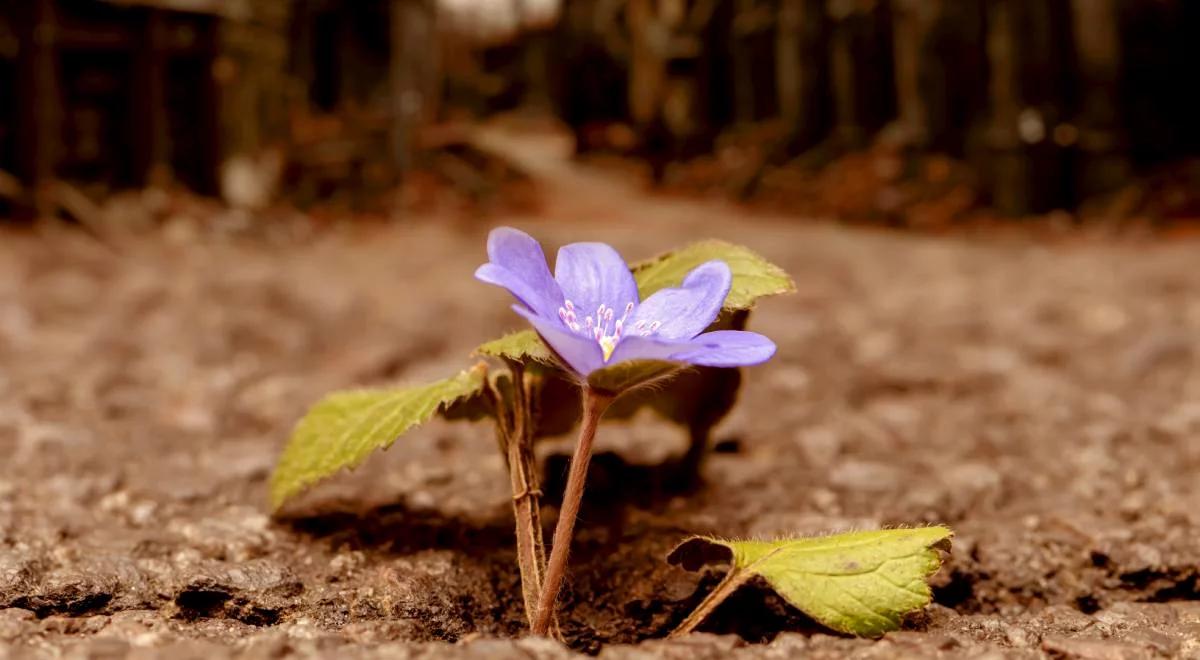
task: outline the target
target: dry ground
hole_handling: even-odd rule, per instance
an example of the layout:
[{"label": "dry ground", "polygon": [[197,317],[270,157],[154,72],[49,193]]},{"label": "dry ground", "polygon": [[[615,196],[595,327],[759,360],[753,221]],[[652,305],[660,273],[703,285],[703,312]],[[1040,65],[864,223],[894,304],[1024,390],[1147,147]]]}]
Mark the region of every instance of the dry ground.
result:
[{"label": "dry ground", "polygon": [[[514,153],[543,180],[547,202],[539,217],[415,218],[394,227],[336,231],[290,246],[169,229],[158,235],[115,239],[109,248],[78,232],[0,233],[0,657],[276,657],[282,654],[349,657],[560,658],[573,652],[551,641],[523,639],[506,480],[489,429],[435,422],[353,472],[318,488],[274,521],[265,510],[265,481],[293,422],[321,393],[349,384],[423,380],[463,368],[474,345],[518,324],[503,294],[472,281],[490,224],[517,224],[553,245],[584,238],[610,241],[633,259],[713,234],[750,245],[795,275],[798,294],[763,302],[750,324],[778,340],[781,352],[771,364],[749,371],[743,401],[722,427],[699,492],[682,495],[656,479],[655,467],[684,449],[682,433],[651,420],[602,429],[593,492],[580,527],[563,613],[574,649],[610,657],[1040,657],[1200,657],[1200,243],[1136,244],[1079,239],[1059,244],[926,238],[757,216],[720,204],[655,197],[560,159],[561,144],[494,133],[481,138]],[[657,640],[695,604],[716,578],[683,573],[661,561],[671,545],[685,534],[768,535],[923,522],[947,522],[958,531],[953,556],[936,579],[936,603],[901,632],[876,642],[825,636],[765,591],[748,591],[718,611],[707,633],[669,644]]]}]

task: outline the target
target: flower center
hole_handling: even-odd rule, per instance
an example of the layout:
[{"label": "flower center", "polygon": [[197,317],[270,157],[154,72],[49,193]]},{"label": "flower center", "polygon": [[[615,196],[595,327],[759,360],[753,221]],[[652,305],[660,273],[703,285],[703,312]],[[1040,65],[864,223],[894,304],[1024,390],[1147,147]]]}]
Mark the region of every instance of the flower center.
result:
[{"label": "flower center", "polygon": [[[603,360],[607,363],[611,358],[625,331],[625,325],[635,307],[633,302],[626,304],[622,317],[617,318],[613,308],[601,303],[593,316],[589,315],[580,323],[575,305],[568,299],[558,311],[560,321],[573,332],[586,336],[597,342],[603,352]],[[642,336],[647,336],[661,324],[657,322],[648,324],[640,320],[635,326]]]}]

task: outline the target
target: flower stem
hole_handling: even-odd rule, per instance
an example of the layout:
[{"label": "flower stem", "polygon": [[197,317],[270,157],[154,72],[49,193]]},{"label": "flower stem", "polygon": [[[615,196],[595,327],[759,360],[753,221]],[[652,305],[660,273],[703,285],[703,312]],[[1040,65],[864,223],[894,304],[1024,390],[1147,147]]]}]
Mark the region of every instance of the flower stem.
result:
[{"label": "flower stem", "polygon": [[582,404],[583,412],[579,438],[572,459],[558,519],[555,530],[548,564],[532,629],[533,634],[543,636],[547,634],[564,577],[574,526],[579,510],[584,490],[594,437],[600,419],[612,400],[612,395],[602,394],[585,385],[582,390]]},{"label": "flower stem", "polygon": [[[503,447],[510,477],[516,533],[518,564],[521,576],[521,586],[527,621],[532,625],[542,587],[547,562],[540,516],[541,493],[533,448],[535,428],[531,406],[536,377],[526,371],[523,364],[514,361],[509,363],[512,385],[508,408],[509,416],[498,415],[498,419],[505,419],[507,423],[502,424]],[[552,617],[550,629],[553,637],[562,639],[556,622]]]},{"label": "flower stem", "polygon": [[752,577],[754,573],[747,571],[741,571],[736,568],[731,568],[729,573],[725,577],[689,616],[681,622],[677,628],[669,634],[667,638],[676,638],[694,632],[714,610],[732,594]]}]

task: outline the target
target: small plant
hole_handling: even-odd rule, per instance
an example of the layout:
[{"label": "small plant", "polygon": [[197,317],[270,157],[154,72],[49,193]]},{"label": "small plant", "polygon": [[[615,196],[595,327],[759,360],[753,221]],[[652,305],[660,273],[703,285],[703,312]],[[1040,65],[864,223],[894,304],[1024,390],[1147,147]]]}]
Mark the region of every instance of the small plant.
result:
[{"label": "small plant", "polygon": [[[738,368],[768,361],[777,349],[770,339],[744,329],[752,306],[759,298],[793,291],[794,284],[782,270],[742,246],[708,240],[629,266],[611,246],[598,243],[574,243],[559,250],[553,275],[538,242],[518,229],[500,228],[488,235],[488,261],[475,272],[478,280],[506,288],[516,299],[513,310],[533,326],[482,345],[475,352],[486,360],[450,378],[416,387],[364,389],[333,393],[316,404],[300,421],[282,455],[271,482],[271,500],[275,509],[314,483],[360,463],[375,450],[388,448],[399,436],[437,414],[450,419],[492,419],[510,477],[523,601],[534,634],[559,636],[555,610],[583,492],[593,440],[601,418],[625,417],[644,405],[688,429],[692,443],[682,463],[687,470],[697,471],[712,429],[732,407],[741,381]],[[578,423],[579,432],[548,560],[540,517],[541,490],[533,447],[535,439],[567,432]],[[769,562],[736,565],[725,584],[731,591],[754,571],[764,575],[789,553],[768,552]],[[685,558],[701,539],[692,539],[675,552]],[[702,606],[692,618],[698,624],[711,608]],[[734,558],[747,551],[731,544]],[[714,592],[712,606],[723,597]]]},{"label": "small plant", "polygon": [[601,417],[616,398],[629,391],[668,377],[685,366],[734,367],[760,364],[775,355],[775,343],[759,334],[742,330],[705,330],[716,320],[732,287],[733,275],[728,263],[713,259],[692,268],[677,287],[662,287],[641,301],[637,282],[626,263],[612,247],[601,243],[576,243],[559,250],[553,277],[539,243],[524,233],[503,227],[492,232],[488,242],[489,262],[478,269],[476,278],[506,288],[519,302],[512,309],[530,322],[581,391],[582,422],[551,547],[551,552],[531,625],[533,634],[547,634],[564,575],[575,522],[582,498],[595,433]]}]

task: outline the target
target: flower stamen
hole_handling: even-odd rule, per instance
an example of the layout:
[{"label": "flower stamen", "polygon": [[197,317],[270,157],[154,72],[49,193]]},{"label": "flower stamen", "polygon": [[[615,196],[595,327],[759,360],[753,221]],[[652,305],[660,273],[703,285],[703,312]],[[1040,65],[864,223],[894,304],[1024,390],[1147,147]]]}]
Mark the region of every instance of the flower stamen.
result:
[{"label": "flower stamen", "polygon": [[[625,334],[626,324],[636,307],[635,303],[630,302],[625,305],[623,316],[617,318],[615,308],[603,304],[599,305],[594,316],[586,316],[580,325],[574,303],[570,300],[564,300],[563,304],[558,310],[558,315],[563,324],[573,332],[584,335],[597,342],[601,348],[604,361],[608,363],[621,339]],[[645,321],[639,321],[635,327],[644,335]]]},{"label": "flower stamen", "polygon": [[558,315],[563,324],[575,332],[578,332],[580,329],[573,303],[569,300],[565,300],[563,305],[558,310]]}]

